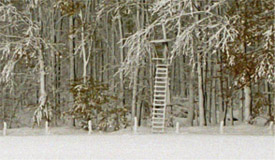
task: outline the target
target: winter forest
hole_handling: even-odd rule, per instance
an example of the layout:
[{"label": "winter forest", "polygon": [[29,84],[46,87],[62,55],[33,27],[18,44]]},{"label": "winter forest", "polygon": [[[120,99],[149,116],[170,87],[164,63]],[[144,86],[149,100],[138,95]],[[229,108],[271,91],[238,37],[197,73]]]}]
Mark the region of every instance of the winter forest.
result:
[{"label": "winter forest", "polygon": [[[274,0],[0,0],[0,130],[8,130],[7,135],[24,130],[30,135],[35,135],[46,127],[46,131],[66,127],[71,132],[97,134],[147,133],[152,139],[156,136],[167,136],[171,134],[207,134],[248,134],[267,135],[274,134],[275,98],[274,94],[275,70],[275,49]],[[271,141],[274,149],[274,137],[266,136],[272,138],[260,142],[265,144]],[[275,150],[270,155],[264,158],[275,157]],[[143,159],[138,156],[132,158]]]}]

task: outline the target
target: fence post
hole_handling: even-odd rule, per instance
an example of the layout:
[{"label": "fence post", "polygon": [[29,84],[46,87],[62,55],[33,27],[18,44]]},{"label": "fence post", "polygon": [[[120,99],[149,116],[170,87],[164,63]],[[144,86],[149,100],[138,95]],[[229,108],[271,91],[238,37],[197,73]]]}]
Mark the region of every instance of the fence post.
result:
[{"label": "fence post", "polygon": [[224,132],[224,121],[221,121],[220,124],[220,134],[223,134]]},{"label": "fence post", "polygon": [[272,121],[271,120],[269,128],[271,136],[272,135],[274,135],[274,122]]},{"label": "fence post", "polygon": [[179,131],[179,122],[176,122],[176,132],[178,135]]},{"label": "fence post", "polygon": [[92,121],[90,119],[88,122],[88,130],[89,130],[88,134],[91,134],[92,132]]},{"label": "fence post", "polygon": [[134,133],[137,133],[137,127],[138,123],[137,118],[136,116],[134,119]]},{"label": "fence post", "polygon": [[49,130],[48,121],[46,121],[45,124],[45,131],[46,135],[49,134]]},{"label": "fence post", "polygon": [[7,132],[7,123],[6,122],[2,123],[4,124],[3,129],[3,136],[6,136]]}]

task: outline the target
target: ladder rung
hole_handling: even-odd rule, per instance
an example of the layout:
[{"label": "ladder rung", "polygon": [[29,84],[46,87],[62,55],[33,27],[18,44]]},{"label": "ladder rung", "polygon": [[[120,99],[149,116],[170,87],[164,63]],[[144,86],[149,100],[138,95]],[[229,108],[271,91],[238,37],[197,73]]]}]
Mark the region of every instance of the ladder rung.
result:
[{"label": "ladder rung", "polygon": [[155,88],[156,91],[165,91],[167,89],[163,88]]},{"label": "ladder rung", "polygon": [[166,90],[154,90],[154,93],[166,93]]},{"label": "ladder rung", "polygon": [[155,85],[166,85],[167,83],[167,81],[155,81]]},{"label": "ladder rung", "polygon": [[[160,118],[163,120],[165,120],[165,118],[163,117],[157,117]],[[160,120],[160,119],[159,118],[159,120]],[[153,120],[152,119],[152,121],[153,121]]]},{"label": "ladder rung", "polygon": [[154,100],[159,101],[157,100],[162,101],[164,102],[166,98],[164,97],[154,97]]},{"label": "ladder rung", "polygon": [[158,68],[157,67],[156,72],[168,73],[168,68]]},{"label": "ladder rung", "polygon": [[167,105],[163,104],[155,104],[154,107],[157,108],[163,108]]},{"label": "ladder rung", "polygon": [[161,95],[166,96],[165,92],[162,91],[164,90],[154,90],[154,94],[157,95]]},{"label": "ladder rung", "polygon": [[156,81],[155,84],[166,84],[166,82],[164,81]]},{"label": "ladder rung", "polygon": [[160,105],[161,105],[165,106],[165,102],[167,101],[157,101],[159,100],[155,101],[155,99],[153,104]]},{"label": "ladder rung", "polygon": [[154,91],[154,95],[158,95],[158,96],[162,95],[166,97],[166,96],[165,92]]},{"label": "ladder rung", "polygon": [[164,129],[164,125],[160,126],[154,126],[154,124],[152,128],[155,129]]},{"label": "ladder rung", "polygon": [[[157,110],[159,111],[154,110],[153,113],[158,113],[163,115],[164,113],[165,115],[165,111],[163,110]],[[163,118],[165,117],[160,117]]]},{"label": "ladder rung", "polygon": [[166,102],[166,100],[164,99],[154,99],[155,103],[156,101],[159,102]]},{"label": "ladder rung", "polygon": [[161,113],[165,112],[164,106],[159,106],[164,108],[156,108],[152,110],[152,111],[156,113],[159,112],[163,112]]},{"label": "ladder rung", "polygon": [[165,123],[165,119],[154,119],[150,122],[154,123],[152,122],[160,122]]},{"label": "ladder rung", "polygon": [[[165,80],[166,82],[168,78],[164,75],[162,74],[158,74],[157,77],[159,77],[155,79],[155,81],[159,81],[163,82]],[[159,78],[164,78],[162,79],[157,79]]]},{"label": "ladder rung", "polygon": [[156,118],[160,118],[158,119],[152,119],[152,121],[158,121],[163,120],[161,121],[165,120],[165,117],[154,117]]},{"label": "ladder rung", "polygon": [[157,74],[161,74],[168,75],[168,72],[166,71],[161,70],[157,70],[156,73]]},{"label": "ladder rung", "polygon": [[[162,103],[167,101],[164,99],[155,99],[152,101],[156,102],[154,101],[158,102],[163,102]],[[160,103],[158,103],[158,104],[159,104]]]},{"label": "ladder rung", "polygon": [[152,110],[152,114],[157,113],[164,115],[166,114],[165,109],[161,109],[159,110]]},{"label": "ladder rung", "polygon": [[154,97],[160,98],[163,97],[161,98],[166,98],[166,96],[165,92],[158,92],[161,91],[166,91],[164,90],[154,90]]},{"label": "ladder rung", "polygon": [[164,124],[166,122],[163,120],[159,121],[161,120],[157,121],[154,120],[150,123],[153,124]]},{"label": "ladder rung", "polygon": [[161,97],[165,98],[167,96],[162,94],[161,95],[155,94],[154,93],[154,97],[159,97],[160,98]]},{"label": "ladder rung", "polygon": [[161,104],[157,104],[153,106],[157,109],[163,109],[166,105]]},{"label": "ladder rung", "polygon": [[155,124],[154,126],[160,127],[165,125],[165,122],[164,121],[162,122],[159,121],[155,123],[153,121],[150,123]]},{"label": "ladder rung", "polygon": [[165,106],[163,105],[164,106],[160,106],[156,105],[155,107],[154,105],[153,111],[164,111],[165,109],[164,110]]},{"label": "ladder rung", "polygon": [[166,104],[159,104],[153,103],[154,106],[166,106]]},{"label": "ladder rung", "polygon": [[161,96],[157,95],[154,95],[154,100],[166,100],[166,96],[165,95]]},{"label": "ladder rung", "polygon": [[165,117],[154,117],[153,115],[152,120],[165,120]]},{"label": "ladder rung", "polygon": [[154,106],[159,107],[165,107],[166,105],[164,102],[166,101],[156,101],[158,102],[154,101],[153,105],[154,103]]},{"label": "ladder rung", "polygon": [[158,70],[154,73],[159,74],[161,74],[168,75],[168,71]]},{"label": "ladder rung", "polygon": [[155,79],[165,79],[166,81],[167,77],[157,77],[159,76],[155,77]]},{"label": "ladder rung", "polygon": [[153,116],[157,115],[158,116],[164,116],[164,113],[157,113],[153,112]]},{"label": "ladder rung", "polygon": [[[160,118],[163,120],[164,119],[165,121],[165,117],[157,117]],[[152,120],[153,122],[153,119]],[[159,120],[160,120],[160,119],[159,118]]]},{"label": "ladder rung", "polygon": [[156,109],[160,109],[158,110],[152,110],[152,113],[160,113],[165,114],[166,110],[163,108],[154,108]]},{"label": "ladder rung", "polygon": [[166,82],[167,84],[168,80],[167,79],[169,78],[163,77],[155,77],[155,82]]},{"label": "ladder rung", "polygon": [[166,94],[161,93],[163,92],[158,93],[154,92],[154,97],[160,98],[163,97],[161,98],[166,98]]},{"label": "ladder rung", "polygon": [[167,85],[161,86],[156,85],[158,86],[156,86],[155,84],[154,88],[164,88],[165,90],[166,86]]},{"label": "ladder rung", "polygon": [[153,108],[153,111],[164,111],[164,109]]},{"label": "ladder rung", "polygon": [[165,102],[166,100],[166,98],[164,97],[154,97],[153,101],[154,99],[154,101]]},{"label": "ladder rung", "polygon": [[167,73],[168,73],[168,69],[166,68],[158,68],[157,67],[156,72]]},{"label": "ladder rung", "polygon": [[166,99],[166,94],[163,92],[158,92],[157,94],[156,90],[154,93],[156,93],[153,95],[162,96],[160,95],[165,96]]},{"label": "ladder rung", "polygon": [[162,72],[158,72],[155,74],[160,76],[163,75],[167,75],[167,73]]},{"label": "ladder rung", "polygon": [[165,122],[161,121],[163,122],[158,121],[160,122],[154,122],[153,120],[152,124],[161,124],[162,125],[163,123],[163,126]]},{"label": "ladder rung", "polygon": [[164,121],[160,122],[162,121],[156,121],[156,123],[154,123],[155,121],[150,122],[153,124],[155,124],[155,126],[164,126],[165,124],[165,122]]},{"label": "ladder rung", "polygon": [[164,88],[165,87],[166,89],[166,85],[162,84],[163,85],[159,84],[155,84],[154,86],[155,88],[159,87],[160,88]]},{"label": "ladder rung", "polygon": [[166,102],[166,99],[154,99],[154,102]]},{"label": "ladder rung", "polygon": [[[154,111],[153,114],[155,116],[163,116],[158,118],[164,118],[165,112],[166,111]],[[157,115],[157,114],[161,114],[162,115]]]},{"label": "ladder rung", "polygon": [[170,65],[166,64],[156,64],[157,67],[168,67]]}]

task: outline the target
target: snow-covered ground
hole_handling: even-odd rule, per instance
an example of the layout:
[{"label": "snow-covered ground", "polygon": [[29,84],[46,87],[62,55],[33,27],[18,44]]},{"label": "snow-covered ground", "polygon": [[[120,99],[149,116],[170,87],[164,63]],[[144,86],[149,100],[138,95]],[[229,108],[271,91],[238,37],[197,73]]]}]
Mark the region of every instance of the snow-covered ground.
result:
[{"label": "snow-covered ground", "polygon": [[218,133],[218,127],[206,128],[194,127],[182,128],[180,134],[175,134],[172,129],[165,134],[150,134],[149,128],[140,128],[139,133],[134,134],[129,130],[123,130],[118,132],[106,134],[104,133],[95,133],[87,136],[87,132],[70,128],[52,128],[50,135],[44,135],[44,129],[36,129],[32,130],[27,128],[9,130],[9,136],[0,136],[0,159],[275,159],[275,137],[271,135],[266,127],[242,126],[236,127],[227,127],[222,135]]}]

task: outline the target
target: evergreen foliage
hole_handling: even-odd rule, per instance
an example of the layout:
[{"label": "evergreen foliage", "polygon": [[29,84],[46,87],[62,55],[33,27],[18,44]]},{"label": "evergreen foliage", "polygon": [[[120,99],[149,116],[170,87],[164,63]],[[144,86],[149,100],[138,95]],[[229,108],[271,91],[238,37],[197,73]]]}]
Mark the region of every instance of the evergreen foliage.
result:
[{"label": "evergreen foliage", "polygon": [[108,92],[108,86],[103,84],[98,83],[91,78],[89,78],[86,83],[83,83],[83,79],[79,79],[75,81],[72,85],[70,90],[74,97],[74,104],[72,109],[68,113],[75,118],[79,122],[80,126],[86,129],[88,128],[88,120],[92,120],[93,125],[93,129],[97,130],[106,131],[110,131],[117,130],[123,127],[126,127],[128,122],[126,117],[127,109],[123,108],[124,107],[118,105],[117,97],[113,96],[112,94]]}]

